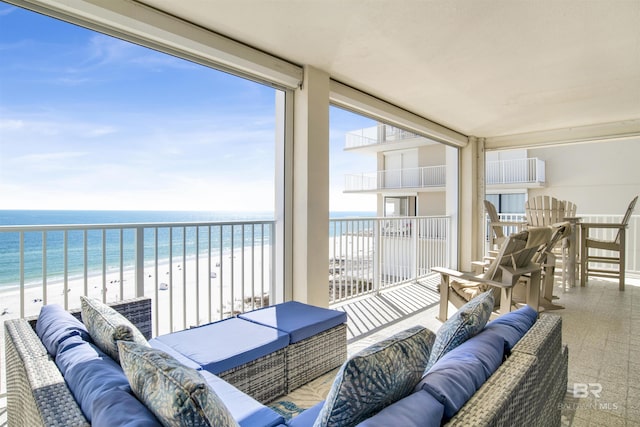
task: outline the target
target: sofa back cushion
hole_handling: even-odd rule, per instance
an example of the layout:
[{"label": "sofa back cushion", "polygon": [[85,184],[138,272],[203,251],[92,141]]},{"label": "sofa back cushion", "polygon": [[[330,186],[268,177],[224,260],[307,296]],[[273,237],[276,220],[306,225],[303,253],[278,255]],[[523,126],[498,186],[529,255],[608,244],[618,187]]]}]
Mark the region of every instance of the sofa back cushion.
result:
[{"label": "sofa back cushion", "polygon": [[93,423],[96,402],[108,397],[118,390],[124,391],[123,397],[115,407],[128,410],[130,418],[140,425],[158,425],[158,421],[144,406],[139,404],[131,392],[128,381],[121,367],[112,359],[93,344],[82,339],[78,334],[63,341],[58,347],[58,352],[55,358],[55,362],[64,377],[65,381],[86,418]]},{"label": "sofa back cushion", "polygon": [[505,353],[508,355],[521,338],[525,335],[537,320],[538,314],[536,310],[529,306],[525,305],[517,310],[503,314],[494,320],[489,322],[485,327],[483,331],[492,330],[504,337]]},{"label": "sofa back cushion", "polygon": [[440,427],[445,407],[430,394],[423,390],[421,390],[402,399],[387,407],[374,416],[357,425],[357,427],[389,427],[393,426],[412,427]]},{"label": "sofa back cushion", "polygon": [[437,332],[435,341],[426,367],[425,372],[447,353],[478,333],[484,328],[490,316],[494,306],[494,297],[492,291],[487,291],[474,298],[465,304],[452,316],[443,324]]},{"label": "sofa back cushion", "polygon": [[387,406],[405,397],[412,391],[422,375],[435,337],[433,333],[424,327],[416,326],[371,346],[351,357],[341,367],[334,381],[323,406],[315,422],[313,427],[336,426],[347,427],[354,426],[378,412]]},{"label": "sofa back cushion", "polygon": [[130,392],[120,388],[116,388],[107,393],[102,394],[93,401],[91,427],[156,427],[162,426],[151,412],[137,399]]},{"label": "sofa back cushion", "polygon": [[494,331],[483,331],[447,353],[430,368],[416,387],[416,391],[425,390],[444,405],[444,421],[450,419],[471,397],[497,369],[502,363],[504,352],[504,338]]},{"label": "sofa back cushion", "polygon": [[164,426],[193,426],[238,427],[237,423],[233,418],[223,402],[207,384],[203,377],[195,370],[181,364],[169,355],[160,350],[126,341],[119,341],[118,343],[122,366],[135,395],[151,410]]},{"label": "sofa back cushion", "polygon": [[49,304],[43,306],[38,317],[35,330],[38,336],[50,355],[55,357],[58,351],[59,344],[70,336],[79,335],[86,341],[90,341],[90,336],[84,324],[58,304]]},{"label": "sofa back cushion", "polygon": [[137,328],[126,318],[112,308],[96,299],[81,296],[81,303],[82,319],[94,342],[98,347],[116,361],[119,361],[117,341],[121,340],[132,341],[148,346],[147,340]]}]

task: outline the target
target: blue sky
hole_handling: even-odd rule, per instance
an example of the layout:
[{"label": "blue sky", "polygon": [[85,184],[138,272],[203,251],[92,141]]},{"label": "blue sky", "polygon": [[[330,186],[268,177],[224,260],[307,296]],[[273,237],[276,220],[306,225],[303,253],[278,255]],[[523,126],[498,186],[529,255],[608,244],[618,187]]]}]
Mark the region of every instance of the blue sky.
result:
[{"label": "blue sky", "polygon": [[[124,209],[270,211],[274,209],[274,89],[5,4],[0,2],[0,209]],[[331,210],[375,210],[375,196],[343,195],[344,174],[375,171],[375,158],[343,151],[345,132],[373,125],[373,121],[332,107],[331,112]]]}]

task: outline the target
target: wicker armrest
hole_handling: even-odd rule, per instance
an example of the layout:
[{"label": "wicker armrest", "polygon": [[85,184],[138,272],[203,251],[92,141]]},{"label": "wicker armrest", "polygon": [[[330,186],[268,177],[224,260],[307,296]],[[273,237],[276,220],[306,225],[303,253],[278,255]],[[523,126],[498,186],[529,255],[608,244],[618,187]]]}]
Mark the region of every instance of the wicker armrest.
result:
[{"label": "wicker armrest", "polygon": [[54,362],[50,357],[29,323],[23,319],[13,319],[5,322],[5,346],[6,360],[8,424],[13,427],[50,426],[85,426],[89,425]]},{"label": "wicker armrest", "polygon": [[[52,426],[89,426],[89,425],[60,372],[35,332],[37,316],[26,319],[16,319],[5,321],[5,341],[8,424],[13,427]],[[152,336],[151,300],[148,296],[109,304],[117,311],[129,319],[148,340]],[[80,310],[72,310],[72,314],[80,320]]]}]

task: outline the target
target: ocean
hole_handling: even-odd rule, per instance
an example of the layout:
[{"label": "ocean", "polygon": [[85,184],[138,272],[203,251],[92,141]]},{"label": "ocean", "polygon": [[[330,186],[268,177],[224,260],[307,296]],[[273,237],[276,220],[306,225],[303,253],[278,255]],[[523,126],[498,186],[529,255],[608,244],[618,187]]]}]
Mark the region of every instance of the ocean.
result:
[{"label": "ocean", "polygon": [[[2,226],[35,225],[138,224],[200,222],[254,221],[271,221],[274,217],[272,212],[244,212],[160,211],[78,211],[42,210],[0,210],[0,288],[9,288],[17,286],[20,280],[20,235],[16,232],[1,232]],[[69,231],[66,236],[67,242],[66,262],[63,241],[66,235],[61,231],[46,232],[46,266],[48,280],[62,279],[65,263],[70,278],[82,276],[85,267],[84,254],[85,237],[83,231]],[[210,242],[206,229],[201,228],[199,240],[200,253],[206,253],[211,242],[213,255],[240,246],[244,235],[244,245],[269,245],[270,225],[266,224],[263,232],[262,226],[247,228],[235,227],[232,234],[231,227],[214,228]],[[107,230],[103,238],[102,230],[89,230],[86,236],[88,275],[102,272],[104,257],[107,271],[120,266],[120,230]],[[196,227],[174,228],[170,235],[174,245],[169,244],[169,228],[157,228],[158,240],[158,261],[168,260],[170,255],[169,248],[172,247],[174,257],[184,252],[188,257],[196,254]],[[23,246],[24,262],[24,280],[26,285],[41,283],[43,264],[43,232],[29,232],[24,234]],[[124,268],[133,268],[135,259],[135,231],[127,228],[122,235],[122,255]],[[155,262],[155,228],[145,228],[144,249],[145,266]],[[374,212],[331,212],[330,218],[375,217]],[[103,246],[107,249],[103,258]]]}]

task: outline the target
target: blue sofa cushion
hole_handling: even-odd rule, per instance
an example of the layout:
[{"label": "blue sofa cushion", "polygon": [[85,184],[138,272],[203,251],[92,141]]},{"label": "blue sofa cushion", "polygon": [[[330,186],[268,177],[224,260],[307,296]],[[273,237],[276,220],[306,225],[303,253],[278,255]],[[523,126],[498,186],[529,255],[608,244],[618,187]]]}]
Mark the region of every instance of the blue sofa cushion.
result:
[{"label": "blue sofa cushion", "polygon": [[502,362],[504,351],[504,338],[494,331],[483,331],[447,353],[431,367],[416,387],[416,391],[425,390],[444,405],[444,418],[445,422],[455,414],[498,368]]},{"label": "blue sofa cushion", "polygon": [[156,337],[153,344],[159,342],[179,353],[211,373],[218,374],[252,361],[275,351],[285,348],[289,343],[289,336],[282,331],[237,318],[231,318],[221,321]]},{"label": "blue sofa cushion", "polygon": [[517,310],[503,314],[494,320],[488,323],[483,330],[493,330],[502,335],[505,341],[505,353],[508,355],[517,342],[524,336],[537,320],[538,314],[536,310],[529,306],[525,305]]},{"label": "blue sofa cushion", "polygon": [[158,419],[165,426],[206,426],[227,427],[238,426],[225,405],[197,371],[184,366],[167,354],[159,350],[127,341],[118,341],[122,367],[135,394]]},{"label": "blue sofa cushion", "polygon": [[116,362],[94,345],[84,340],[78,334],[68,338],[59,344],[55,362],[63,376],[70,390],[74,396],[87,420],[92,421],[93,405],[96,400],[118,388],[129,391],[129,383],[121,368]]},{"label": "blue sofa cushion", "polygon": [[38,336],[50,355],[54,357],[57,353],[59,344],[71,335],[80,335],[84,341],[91,341],[90,336],[84,324],[58,304],[49,304],[42,307],[36,323],[36,332]]},{"label": "blue sofa cushion", "polygon": [[208,385],[216,394],[225,405],[234,419],[239,423],[240,427],[274,427],[285,423],[285,419],[280,415],[270,408],[260,403],[251,397],[215,375],[203,370],[199,372],[202,376]]},{"label": "blue sofa cushion", "polygon": [[384,408],[409,394],[421,378],[435,337],[433,333],[424,327],[416,326],[371,346],[354,355],[345,362],[338,372],[322,408],[314,425],[315,427],[336,426],[346,427],[353,426],[375,414]]},{"label": "blue sofa cushion", "polygon": [[402,399],[387,407],[373,417],[366,419],[356,427],[388,427],[392,426],[413,427],[440,427],[444,411],[444,406],[430,394],[425,391],[421,390]]},{"label": "blue sofa cushion", "polygon": [[159,427],[161,425],[154,415],[133,395],[129,391],[117,388],[107,393],[100,395],[93,403],[91,423],[92,427]]},{"label": "blue sofa cushion", "polygon": [[348,320],[345,312],[323,308],[302,303],[295,301],[289,301],[238,315],[240,318],[260,324],[278,329],[290,335],[290,343],[295,343],[344,323]]},{"label": "blue sofa cushion", "polygon": [[81,296],[81,307],[83,323],[85,324],[95,344],[103,351],[116,361],[119,361],[117,341],[121,340],[134,341],[142,345],[148,345],[147,340],[137,328],[126,318],[111,307],[96,299]]},{"label": "blue sofa cushion", "polygon": [[322,401],[312,407],[305,410],[287,422],[288,427],[312,427],[317,419],[319,414],[323,407],[325,402]]},{"label": "blue sofa cushion", "polygon": [[475,335],[483,329],[487,322],[490,316],[494,306],[494,299],[492,291],[488,291],[479,295],[468,302],[464,305],[442,325],[437,332],[436,337],[425,372],[445,354]]}]

